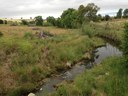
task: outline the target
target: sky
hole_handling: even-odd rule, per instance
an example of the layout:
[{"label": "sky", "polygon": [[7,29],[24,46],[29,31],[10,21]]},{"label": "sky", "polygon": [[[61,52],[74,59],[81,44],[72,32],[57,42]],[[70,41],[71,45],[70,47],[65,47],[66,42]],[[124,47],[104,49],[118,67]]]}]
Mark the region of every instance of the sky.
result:
[{"label": "sky", "polygon": [[54,16],[55,18],[59,17],[62,13],[62,12],[68,8],[73,8],[77,9],[79,6],[79,5],[83,4],[85,6],[89,3],[94,3],[100,7],[100,11],[97,13],[99,13],[103,15],[109,14],[110,15],[115,15],[115,14],[119,9],[120,8],[124,8],[122,9],[128,8],[128,0],[0,0],[0,18],[20,18],[22,17],[28,19],[26,18],[34,17],[40,15],[45,19],[46,17],[50,16]]}]

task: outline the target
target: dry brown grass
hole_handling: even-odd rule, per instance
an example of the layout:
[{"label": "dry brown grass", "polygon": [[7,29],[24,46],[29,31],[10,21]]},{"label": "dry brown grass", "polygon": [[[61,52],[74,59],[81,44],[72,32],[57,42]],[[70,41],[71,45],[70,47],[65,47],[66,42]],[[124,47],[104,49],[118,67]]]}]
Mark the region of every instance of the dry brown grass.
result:
[{"label": "dry brown grass", "polygon": [[[6,37],[15,36],[22,37],[23,36],[25,32],[32,32],[33,33],[43,31],[47,31],[52,33],[53,34],[59,35],[60,34],[64,34],[73,30],[69,29],[65,29],[53,27],[35,27],[21,26],[16,26],[4,25],[0,25],[0,30],[4,35]],[[32,30],[35,28],[39,29],[37,30]]]}]

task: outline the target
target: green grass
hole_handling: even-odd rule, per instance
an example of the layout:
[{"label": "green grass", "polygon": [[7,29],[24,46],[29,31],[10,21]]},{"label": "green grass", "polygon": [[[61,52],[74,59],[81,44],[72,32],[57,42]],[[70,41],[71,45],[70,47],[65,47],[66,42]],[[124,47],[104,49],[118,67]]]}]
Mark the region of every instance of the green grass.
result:
[{"label": "green grass", "polygon": [[[104,37],[111,40],[121,42],[123,37],[123,25],[114,23],[109,21],[109,26],[106,22],[104,23],[93,23],[86,25],[82,27],[82,34],[79,29],[63,29],[52,27],[39,27],[40,30],[44,30],[54,34],[55,36],[44,39],[40,39],[34,36],[36,31],[26,26],[12,26],[4,25],[0,26],[0,31],[4,35],[0,37],[0,94],[6,94],[10,96],[18,96],[26,92],[30,92],[38,86],[39,86],[39,82],[48,77],[52,74],[56,74],[59,71],[67,68],[66,62],[71,62],[72,66],[77,61],[81,60],[86,52],[90,52],[92,50],[96,47],[104,44],[103,40],[97,37],[98,36]],[[128,95],[126,91],[127,87],[126,81],[128,80],[127,76],[124,71],[121,65],[124,60],[121,58],[114,57],[116,58],[110,58],[104,61],[99,65],[94,67],[94,69],[89,70],[77,77],[73,83],[69,84],[66,82],[60,87],[58,88],[57,92],[52,95],[57,96],[61,95],[66,96],[107,96],[105,95],[112,96],[124,96]],[[83,58],[88,58],[87,56]]]},{"label": "green grass", "polygon": [[[58,70],[62,70],[67,68],[66,62],[71,62],[73,65],[73,62],[78,61],[82,58],[85,53],[91,50],[96,47],[104,44],[103,40],[93,36],[91,40],[88,36],[83,36],[78,30],[70,31],[67,30],[67,33],[58,35],[44,39],[40,39],[35,37],[35,35],[31,32],[24,32],[24,35],[19,38],[19,35],[6,36],[0,37],[0,60],[1,64],[0,69],[0,74],[2,81],[4,81],[0,87],[1,88],[3,88],[7,90],[5,93],[6,93],[13,96],[18,96],[19,94],[23,94],[24,92],[28,92],[32,90],[39,85],[39,82],[45,78],[47,78],[49,75],[57,73]],[[4,75],[5,77],[7,73],[9,75],[5,78],[2,78]],[[8,83],[12,85],[13,86],[7,86]],[[4,91],[0,93],[4,93]],[[28,84],[28,87],[24,87],[27,86]]]},{"label": "green grass", "polygon": [[113,41],[119,43],[121,43],[123,38],[124,23],[121,23],[121,24],[117,22],[118,23],[114,22],[102,22],[100,23],[94,23],[84,24],[82,27],[82,33],[88,35],[90,37],[97,36],[105,38]]},{"label": "green grass", "polygon": [[65,82],[61,84],[61,85],[57,90],[56,92],[50,95],[51,96],[61,96],[59,95],[66,96],[126,96],[128,95],[127,88],[128,90],[128,86],[127,84],[128,78],[124,64],[124,59],[119,57],[111,57],[105,60],[100,64],[96,66],[92,69],[88,70],[76,78],[74,82],[73,83],[69,83]]}]

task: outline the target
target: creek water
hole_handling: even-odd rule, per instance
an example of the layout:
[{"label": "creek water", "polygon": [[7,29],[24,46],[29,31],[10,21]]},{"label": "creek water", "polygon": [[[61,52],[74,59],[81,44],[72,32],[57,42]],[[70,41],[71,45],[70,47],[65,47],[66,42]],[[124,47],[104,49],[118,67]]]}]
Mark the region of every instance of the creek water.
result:
[{"label": "creek water", "polygon": [[58,76],[49,78],[45,84],[40,88],[40,90],[35,93],[36,95],[37,96],[44,96],[48,93],[54,92],[56,90],[55,85],[56,85],[66,80],[66,81],[70,81],[74,79],[77,76],[82,73],[86,70],[93,67],[94,64],[98,64],[102,62],[105,58],[113,56],[122,56],[122,52],[116,47],[108,43],[105,44],[107,45],[98,48],[93,51],[94,53],[94,57],[92,61],[91,59],[91,61],[87,63],[88,62],[84,63],[86,62],[81,62],[81,64],[77,64],[71,68],[72,69],[65,71],[67,72],[64,72],[59,75]]}]

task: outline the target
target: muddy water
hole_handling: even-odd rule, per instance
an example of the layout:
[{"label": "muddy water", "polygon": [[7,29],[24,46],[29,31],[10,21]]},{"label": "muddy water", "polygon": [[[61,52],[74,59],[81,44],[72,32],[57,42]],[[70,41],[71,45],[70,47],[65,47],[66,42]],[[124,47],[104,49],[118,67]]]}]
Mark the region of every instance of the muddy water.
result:
[{"label": "muddy water", "polygon": [[95,56],[94,56],[93,60],[87,63],[81,62],[81,64],[76,64],[76,65],[72,67],[73,68],[69,70],[63,73],[62,73],[58,76],[49,78],[47,82],[46,81],[45,86],[44,84],[36,94],[36,96],[44,96],[48,93],[50,93],[56,90],[55,88],[55,84],[56,85],[60,83],[65,80],[70,81],[72,80],[77,76],[82,73],[89,68],[92,68],[94,64],[98,64],[102,62],[105,58],[112,56],[122,56],[122,52],[117,48],[108,43],[105,44],[107,45],[98,48],[95,50],[94,51]]}]

